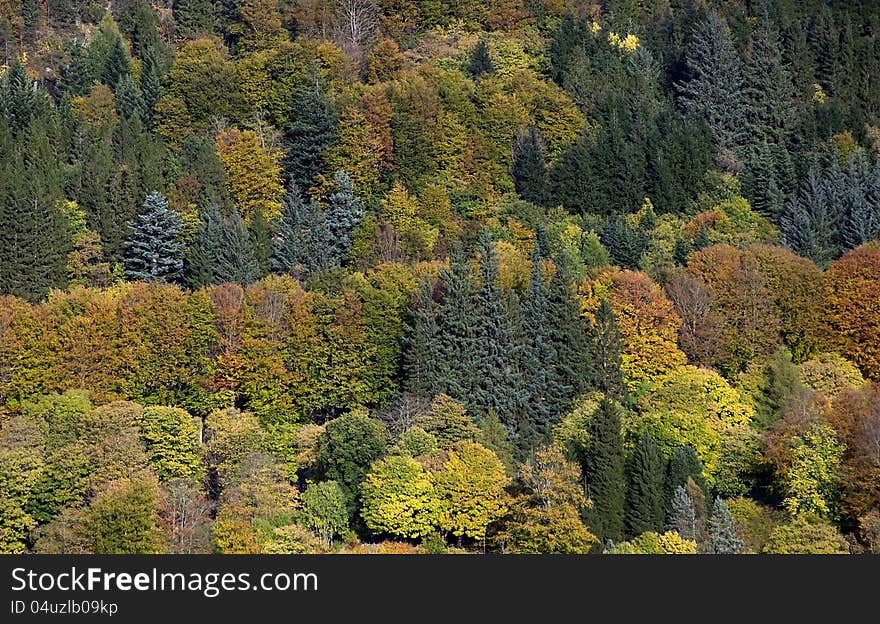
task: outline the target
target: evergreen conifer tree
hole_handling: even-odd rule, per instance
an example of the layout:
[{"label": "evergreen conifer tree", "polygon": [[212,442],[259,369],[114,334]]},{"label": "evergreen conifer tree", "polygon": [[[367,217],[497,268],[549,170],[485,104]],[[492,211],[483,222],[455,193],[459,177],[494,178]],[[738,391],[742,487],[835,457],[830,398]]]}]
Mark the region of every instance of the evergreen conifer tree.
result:
[{"label": "evergreen conifer tree", "polygon": [[407,336],[404,363],[408,390],[416,395],[433,396],[442,387],[441,372],[443,367],[440,358],[439,329],[436,316],[436,305],[433,299],[433,285],[429,279],[425,279],[421,284],[411,319],[407,326]]},{"label": "evergreen conifer tree", "polygon": [[143,110],[145,117],[149,118],[155,105],[161,94],[161,79],[158,52],[155,46],[148,46],[144,52],[140,77],[140,87]]},{"label": "evergreen conifer tree", "polygon": [[689,478],[705,489],[705,482],[702,475],[703,466],[693,447],[689,445],[684,445],[676,449],[671,458],[667,467],[666,478],[664,484],[664,507],[666,516],[670,513],[676,487],[685,487]]},{"label": "evergreen conifer tree", "polygon": [[287,180],[296,183],[301,189],[309,189],[315,182],[315,176],[325,169],[324,152],[335,140],[335,128],[336,122],[327,97],[319,81],[315,79],[313,87],[302,90],[297,94],[290,116],[291,120],[285,128],[286,156],[283,161],[283,167]]},{"label": "evergreen conifer tree", "polygon": [[270,266],[273,271],[281,273],[288,273],[302,280],[312,271],[327,268],[329,260],[330,232],[325,216],[319,205],[313,200],[306,201],[302,196],[298,187],[294,183],[282,200],[282,215],[277,224],[272,243],[272,254],[270,258]]},{"label": "evergreen conifer tree", "polygon": [[481,39],[473,48],[468,65],[468,71],[474,78],[478,78],[484,74],[490,74],[494,73],[494,67],[490,57],[488,48],[485,41]]},{"label": "evergreen conifer tree", "polygon": [[188,260],[188,280],[193,288],[230,282],[246,285],[259,279],[260,271],[256,255],[244,224],[237,210],[233,210],[229,218],[222,215],[216,203],[210,202],[206,207]]},{"label": "evergreen conifer tree", "polygon": [[660,532],[663,528],[665,517],[663,494],[663,488],[666,474],[665,463],[661,450],[647,431],[643,432],[639,437],[628,465],[628,479],[626,525],[628,536],[634,537],[648,531]]},{"label": "evergreen conifer tree", "polygon": [[676,532],[684,539],[697,542],[700,533],[698,520],[693,503],[690,497],[682,486],[677,486],[674,491],[672,497],[670,518],[668,528]]},{"label": "evergreen conifer tree", "polygon": [[443,297],[437,308],[438,328],[439,379],[440,383],[436,393],[442,392],[472,408],[476,407],[473,400],[476,385],[475,374],[478,345],[476,332],[477,322],[477,312],[476,293],[470,274],[470,266],[460,245],[455,244],[450,251],[449,267],[441,270],[440,277],[443,287]]},{"label": "evergreen conifer tree", "polygon": [[547,201],[547,176],[546,151],[543,141],[536,127],[532,126],[527,129],[518,133],[515,139],[512,154],[511,175],[517,192],[521,198],[540,206]]},{"label": "evergreen conifer tree", "polygon": [[781,42],[778,28],[765,8],[759,17],[757,26],[749,43],[745,69],[746,131],[751,148],[747,157],[747,165],[751,167],[758,148],[765,142],[769,145],[780,145],[785,143],[795,117],[795,92],[790,73],[783,59]]},{"label": "evergreen conifer tree", "polygon": [[556,357],[552,380],[546,399],[550,406],[554,418],[567,410],[573,398],[586,390],[594,373],[593,369],[594,363],[585,326],[581,318],[579,305],[573,296],[571,284],[561,263],[557,263],[557,270],[551,279],[548,293],[546,329],[550,348]]},{"label": "evergreen conifer tree", "polygon": [[128,53],[120,36],[116,36],[111,47],[105,63],[101,77],[101,80],[115,92],[121,80],[127,75],[131,75],[131,62]]},{"label": "evergreen conifer tree", "polygon": [[622,342],[614,313],[607,300],[603,299],[596,313],[594,324],[590,331],[589,342],[593,365],[593,387],[610,398],[619,401],[623,401],[626,395],[626,391],[621,370],[621,360]]},{"label": "evergreen conifer tree", "polygon": [[625,497],[626,489],[624,453],[621,432],[622,407],[609,399],[603,399],[592,416],[588,425],[589,446],[582,453],[581,461],[584,477],[587,484],[587,494],[593,503],[588,514],[590,520],[588,527],[601,539],[622,540],[624,533]]},{"label": "evergreen conifer tree", "polygon": [[517,329],[513,321],[509,307],[514,304],[509,299],[506,306],[504,291],[498,284],[498,259],[488,230],[484,230],[478,245],[480,286],[476,294],[477,311],[475,329],[475,336],[477,347],[474,373],[476,382],[473,395],[473,402],[480,407],[482,413],[494,411],[511,436],[516,431],[520,410],[524,402],[522,375],[520,369],[520,350],[517,339]]},{"label": "evergreen conifer tree", "polygon": [[125,260],[125,269],[126,277],[133,280],[170,282],[176,282],[182,277],[184,246],[180,239],[182,224],[180,216],[168,208],[167,199],[160,193],[154,192],[149,194],[144,202],[142,210],[137,219],[130,224],[130,235],[126,243]]},{"label": "evergreen conifer tree", "polygon": [[817,171],[813,169],[809,173],[798,193],[790,198],[780,219],[780,226],[783,243],[799,255],[809,258],[823,268],[837,255],[837,246],[835,240],[841,220],[838,204],[834,195],[834,184],[828,180],[821,180]]},{"label": "evergreen conifer tree", "polygon": [[343,171],[338,171],[335,176],[336,186],[336,191],[329,197],[325,217],[329,233],[329,245],[326,253],[331,260],[331,264],[345,264],[351,247],[351,233],[360,224],[365,212],[363,201],[354,194],[353,184],[349,176]]},{"label": "evergreen conifer tree", "polygon": [[136,115],[139,119],[143,113],[143,102],[133,78],[130,73],[120,79],[115,96],[118,114],[124,119],[133,119]]},{"label": "evergreen conifer tree", "polygon": [[524,330],[523,368],[527,398],[523,415],[524,422],[519,425],[519,444],[536,447],[549,431],[552,424],[558,416],[562,401],[558,395],[561,388],[557,382],[557,354],[552,342],[548,325],[549,299],[541,262],[539,247],[536,243],[532,265],[531,281],[522,303],[523,330]]},{"label": "evergreen conifer tree", "polygon": [[253,248],[261,276],[268,274],[270,269],[270,258],[272,254],[272,241],[273,237],[272,226],[261,210],[256,210],[252,216],[247,228],[252,249]]},{"label": "evergreen conifer tree", "polygon": [[678,85],[682,108],[687,112],[703,118],[709,127],[716,146],[735,155],[739,154],[744,143],[744,127],[743,70],[741,58],[734,45],[726,21],[714,10],[710,10],[705,20],[695,28],[686,56],[688,80]]},{"label": "evergreen conifer tree", "polygon": [[743,548],[743,542],[738,538],[734,523],[733,518],[727,505],[721,497],[716,497],[708,523],[709,543],[710,551],[716,554],[739,554]]}]

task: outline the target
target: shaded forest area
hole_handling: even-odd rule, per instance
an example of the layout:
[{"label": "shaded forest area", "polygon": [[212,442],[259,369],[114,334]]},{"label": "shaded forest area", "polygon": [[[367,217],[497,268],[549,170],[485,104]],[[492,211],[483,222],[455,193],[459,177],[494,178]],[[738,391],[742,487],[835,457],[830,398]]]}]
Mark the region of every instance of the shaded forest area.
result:
[{"label": "shaded forest area", "polygon": [[878,553],[880,545],[880,6],[873,2],[769,0],[219,0],[148,1],[10,0],[0,5],[3,70],[0,79],[0,553]]}]

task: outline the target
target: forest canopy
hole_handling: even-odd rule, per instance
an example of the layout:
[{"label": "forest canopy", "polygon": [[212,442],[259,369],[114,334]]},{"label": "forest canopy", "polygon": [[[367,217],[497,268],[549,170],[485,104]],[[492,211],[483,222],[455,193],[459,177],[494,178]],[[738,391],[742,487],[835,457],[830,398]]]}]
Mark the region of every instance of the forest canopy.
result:
[{"label": "forest canopy", "polygon": [[0,10],[0,413],[0,553],[351,553],[448,552],[677,554],[880,552],[880,119],[880,7],[869,3],[779,0],[433,0],[121,0],[10,0]]}]

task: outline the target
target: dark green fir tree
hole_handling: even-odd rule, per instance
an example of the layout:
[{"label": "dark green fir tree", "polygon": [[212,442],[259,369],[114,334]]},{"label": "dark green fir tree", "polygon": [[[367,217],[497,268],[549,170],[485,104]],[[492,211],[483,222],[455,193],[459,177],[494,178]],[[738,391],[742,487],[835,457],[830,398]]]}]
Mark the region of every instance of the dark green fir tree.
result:
[{"label": "dark green fir tree", "polygon": [[290,116],[291,120],[285,129],[286,156],[282,162],[286,179],[290,182],[296,183],[301,189],[309,189],[315,182],[315,176],[325,169],[324,152],[335,140],[335,117],[331,110],[329,101],[319,80],[315,78],[313,85],[300,91],[297,95]]},{"label": "dark green fir tree", "polygon": [[732,39],[730,30],[725,21],[715,10],[710,10],[705,20],[696,27],[686,53],[687,80],[678,85],[680,106],[688,113],[696,115],[705,120],[712,134],[716,147],[736,155],[740,154],[744,141],[744,123],[743,72],[742,61]]},{"label": "dark green fir tree", "polygon": [[485,41],[480,39],[474,47],[471,53],[468,65],[468,71],[475,79],[485,74],[492,74],[495,70]]},{"label": "dark green fir tree", "polygon": [[516,135],[512,151],[511,175],[516,190],[521,198],[540,206],[545,204],[547,197],[548,182],[547,175],[546,150],[543,139],[536,127],[532,126]]},{"label": "dark green fir tree", "polygon": [[312,271],[328,268],[329,257],[328,252],[331,234],[323,211],[316,201],[304,199],[298,187],[294,183],[282,200],[282,214],[277,224],[272,242],[272,254],[269,260],[271,270],[280,273],[288,273],[303,281]]},{"label": "dark green fir tree", "polygon": [[663,489],[666,473],[666,463],[660,449],[648,432],[643,432],[639,437],[628,465],[628,479],[626,525],[627,533],[631,538],[648,531],[661,532],[664,526],[665,515],[663,495]]},{"label": "dark green fir tree", "polygon": [[590,352],[593,364],[593,371],[592,384],[594,388],[612,399],[623,402],[627,394],[621,370],[621,358],[622,344],[619,330],[613,310],[607,300],[603,298],[595,315],[595,319],[589,335]]},{"label": "dark green fir tree", "polygon": [[603,399],[591,417],[587,427],[588,431],[589,445],[583,450],[580,458],[588,496],[592,502],[588,515],[588,525],[593,533],[603,541],[610,539],[616,542],[624,537],[625,496],[626,492],[625,464],[621,425],[623,411],[620,405],[608,399]]}]

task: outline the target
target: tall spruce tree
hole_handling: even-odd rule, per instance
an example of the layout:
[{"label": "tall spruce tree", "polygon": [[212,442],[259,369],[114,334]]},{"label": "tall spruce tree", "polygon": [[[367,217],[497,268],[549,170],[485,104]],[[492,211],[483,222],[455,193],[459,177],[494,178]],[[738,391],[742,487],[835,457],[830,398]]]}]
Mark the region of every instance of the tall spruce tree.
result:
[{"label": "tall spruce tree", "polygon": [[732,515],[724,500],[720,496],[715,498],[708,524],[709,544],[710,552],[717,554],[737,554],[742,551],[744,544],[737,534]]},{"label": "tall spruce tree", "polygon": [[440,270],[440,277],[443,289],[442,299],[437,308],[438,326],[439,386],[434,393],[444,393],[470,407],[475,407],[473,399],[476,382],[475,376],[477,352],[479,347],[476,334],[477,320],[476,292],[471,277],[470,266],[460,245],[456,244],[451,249],[449,259],[449,267]]},{"label": "tall spruce tree", "polygon": [[425,279],[420,286],[418,296],[409,321],[406,327],[406,344],[403,364],[408,391],[418,395],[431,396],[441,388],[441,375],[443,364],[440,357],[439,328],[436,316],[436,304],[433,299],[434,288],[430,279]]},{"label": "tall spruce tree", "polygon": [[269,260],[270,267],[275,272],[288,273],[302,280],[313,271],[328,268],[330,259],[329,252],[331,240],[331,233],[323,211],[315,200],[305,200],[297,186],[293,184],[282,200],[282,215],[277,224],[272,243],[272,254]]},{"label": "tall spruce tree", "polygon": [[628,464],[628,475],[626,529],[629,536],[634,537],[648,531],[661,532],[664,526],[665,516],[663,490],[666,474],[665,460],[660,449],[648,432],[644,432],[640,435]]},{"label": "tall spruce tree", "polygon": [[58,164],[44,131],[34,126],[26,142],[16,145],[7,132],[0,132],[0,232],[2,236],[0,247],[0,293],[11,294],[33,301],[41,300],[51,288],[64,288],[67,284],[66,267],[68,254],[72,249],[70,224],[57,206],[62,198]]},{"label": "tall spruce tree", "polygon": [[129,224],[130,234],[126,242],[125,259],[125,273],[127,278],[134,280],[167,282],[172,283],[180,280],[183,269],[184,246],[180,239],[182,220],[177,213],[169,209],[167,200],[160,192],[153,192],[148,195],[136,220]]},{"label": "tall spruce tree", "polygon": [[550,282],[548,294],[546,329],[550,346],[556,357],[552,382],[549,389],[548,401],[554,414],[558,415],[567,410],[573,398],[587,390],[594,373],[593,367],[595,362],[592,358],[585,325],[580,315],[580,307],[573,295],[571,284],[561,260]]},{"label": "tall spruce tree", "polygon": [[489,231],[484,229],[478,244],[479,266],[479,286],[475,299],[477,305],[475,326],[476,356],[474,373],[476,382],[472,399],[482,413],[494,412],[512,437],[516,432],[520,411],[525,401],[523,394],[524,388],[520,365],[521,350],[517,340],[518,330],[512,318],[514,311],[509,308],[515,304],[516,299],[506,299],[503,288],[498,285],[498,260]]},{"label": "tall spruce tree", "polygon": [[536,243],[532,264],[531,281],[522,303],[524,342],[522,365],[525,381],[525,390],[527,397],[518,435],[520,446],[537,447],[547,434],[559,415],[563,402],[558,393],[562,389],[557,382],[557,353],[552,342],[548,324],[549,302],[547,287],[544,275],[540,249]]},{"label": "tall spruce tree", "polygon": [[600,238],[603,245],[609,252],[614,262],[624,268],[638,270],[646,247],[647,240],[642,232],[631,227],[625,215],[615,214],[607,219],[600,233]]},{"label": "tall spruce tree", "polygon": [[603,298],[595,315],[595,319],[589,335],[590,354],[593,362],[592,386],[613,400],[624,401],[626,394],[626,390],[621,369],[621,360],[622,342],[614,313],[609,302]]},{"label": "tall spruce tree", "polygon": [[796,116],[795,92],[791,76],[782,56],[782,45],[778,29],[771,15],[765,9],[761,14],[748,46],[745,71],[746,124],[745,128],[750,145],[747,161],[748,167],[752,165],[757,149],[765,142],[769,145],[780,145],[786,142]]},{"label": "tall spruce tree", "polygon": [[121,36],[117,36],[113,42],[106,60],[101,77],[101,80],[115,92],[121,80],[127,75],[131,75],[131,60],[123,42]]},{"label": "tall spruce tree", "polygon": [[154,107],[161,94],[161,71],[158,51],[156,46],[150,46],[145,49],[142,60],[142,65],[140,77],[140,87],[143,110],[145,117],[150,118]]},{"label": "tall spruce tree", "polygon": [[621,431],[622,409],[619,404],[606,398],[602,400],[592,415],[587,427],[588,431],[589,444],[582,452],[580,459],[585,480],[587,485],[586,490],[592,504],[588,512],[588,525],[593,533],[603,541],[607,540],[620,541],[624,535],[625,497],[626,493],[625,462]]},{"label": "tall spruce tree", "polygon": [[260,271],[256,255],[244,224],[236,209],[228,217],[224,216],[213,201],[206,206],[188,261],[188,280],[191,286],[198,287],[229,282],[247,285],[259,279]]},{"label": "tall spruce tree", "polygon": [[671,510],[668,528],[673,531],[677,532],[683,539],[694,541],[698,541],[700,533],[697,515],[691,498],[687,493],[684,487],[678,486],[674,489],[671,505]]},{"label": "tall spruce tree", "polygon": [[829,179],[820,179],[820,173],[813,168],[809,173],[797,194],[790,198],[780,219],[780,226],[783,243],[797,254],[809,258],[822,267],[826,266],[837,254],[836,238],[841,220],[840,206],[835,195],[835,185]]},{"label": "tall spruce tree", "polygon": [[251,217],[250,222],[247,226],[247,231],[257,262],[261,276],[269,274],[270,269],[270,258],[272,254],[272,242],[273,236],[272,225],[265,216],[262,210],[256,210]]},{"label": "tall spruce tree", "polygon": [[546,204],[548,185],[546,155],[546,150],[543,139],[535,126],[530,127],[518,133],[515,139],[512,151],[511,174],[515,188],[521,198],[540,206]]},{"label": "tall spruce tree", "polygon": [[325,163],[324,156],[325,151],[335,140],[335,131],[336,121],[331,109],[329,101],[319,80],[315,77],[313,85],[300,91],[296,97],[290,115],[290,121],[285,128],[285,139],[286,155],[282,162],[286,179],[297,184],[301,189],[309,189],[315,182],[315,176],[324,170]]},{"label": "tall spruce tree", "polygon": [[353,182],[346,172],[338,171],[335,176],[336,190],[329,198],[325,214],[326,221],[330,236],[327,252],[332,264],[342,265],[346,263],[351,246],[351,233],[360,224],[365,212],[364,202],[355,195]]},{"label": "tall spruce tree", "polygon": [[852,249],[872,240],[880,239],[880,163],[871,164],[864,152],[859,151],[852,155],[848,163],[845,179],[845,188],[840,191],[843,199],[843,221],[841,237],[845,249]]},{"label": "tall spruce tree", "polygon": [[742,61],[736,48],[725,20],[714,10],[710,10],[705,20],[696,27],[686,54],[687,80],[677,85],[681,106],[685,112],[696,115],[705,120],[712,134],[716,147],[739,156],[745,140],[744,133],[745,102],[743,96],[743,70]]},{"label": "tall spruce tree", "polygon": [[474,78],[478,78],[484,74],[492,74],[495,70],[485,40],[480,39],[474,47],[471,53],[468,65],[468,71]]}]

